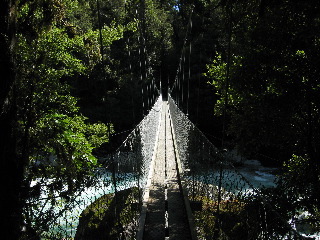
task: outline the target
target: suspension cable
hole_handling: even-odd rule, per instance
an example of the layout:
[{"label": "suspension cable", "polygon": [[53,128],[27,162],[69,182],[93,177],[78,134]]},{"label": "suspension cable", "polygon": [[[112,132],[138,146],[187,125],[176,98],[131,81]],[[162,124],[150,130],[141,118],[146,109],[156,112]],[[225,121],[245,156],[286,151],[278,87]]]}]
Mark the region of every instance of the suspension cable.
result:
[{"label": "suspension cable", "polygon": [[[190,30],[190,26],[191,20],[193,14],[194,8],[195,7],[193,4],[189,17],[189,21],[187,27],[186,33],[184,38],[183,47],[182,45],[181,55],[179,61],[179,66],[181,66],[183,55],[185,50],[186,42],[187,44],[188,35]],[[176,81],[178,81],[179,68],[178,67],[176,78],[175,76],[175,80],[173,84],[174,85]],[[170,93],[171,93],[173,88],[174,87],[170,88]]]}]

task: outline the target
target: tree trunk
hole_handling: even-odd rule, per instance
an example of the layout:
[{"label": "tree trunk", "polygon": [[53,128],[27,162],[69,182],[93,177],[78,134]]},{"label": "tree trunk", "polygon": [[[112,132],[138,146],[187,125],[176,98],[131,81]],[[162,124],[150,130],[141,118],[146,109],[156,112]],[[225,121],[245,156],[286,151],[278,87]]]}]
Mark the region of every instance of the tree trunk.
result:
[{"label": "tree trunk", "polygon": [[19,239],[21,232],[22,211],[20,197],[22,177],[22,172],[16,154],[16,141],[14,132],[15,130],[16,110],[14,93],[16,80],[15,77],[15,69],[14,50],[16,43],[16,0],[2,0],[0,3],[0,74],[1,78],[0,97],[0,177],[2,186],[0,199],[2,208],[1,215],[3,220],[1,223],[1,239],[11,239],[9,240]]}]

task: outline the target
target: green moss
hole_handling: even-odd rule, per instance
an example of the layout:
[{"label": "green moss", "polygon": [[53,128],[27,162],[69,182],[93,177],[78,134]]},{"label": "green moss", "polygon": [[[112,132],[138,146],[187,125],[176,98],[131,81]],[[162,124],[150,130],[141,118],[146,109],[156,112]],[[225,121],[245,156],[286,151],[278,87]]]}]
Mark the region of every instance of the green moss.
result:
[{"label": "green moss", "polygon": [[[194,212],[195,221],[199,239],[216,239],[220,240],[229,239],[237,240],[248,239],[248,233],[250,231],[246,222],[249,211],[248,204],[242,201],[235,199],[231,201],[227,200],[221,201],[219,208],[219,216],[217,212],[217,208],[218,202],[208,198],[198,197],[202,199],[202,211]],[[250,207],[250,212],[252,210]]]},{"label": "green moss", "polygon": [[138,187],[127,189],[117,192],[117,197],[113,194],[108,194],[99,198],[85,209],[81,214],[75,238],[77,240],[88,240],[111,239],[117,239],[121,235],[126,235],[126,239],[134,238],[135,220],[137,217],[140,206],[137,202],[139,194],[138,193]]},{"label": "green moss", "polygon": [[276,212],[272,208],[270,204],[263,203],[258,199],[254,198],[243,200],[233,199],[232,201],[226,200],[221,201],[219,208],[219,215],[217,209],[218,202],[208,198],[204,198],[200,196],[196,196],[195,199],[202,201],[202,210],[194,212],[195,223],[199,240],[200,239],[212,239],[219,240],[230,239],[234,240],[251,239],[282,239],[290,230],[289,225],[284,222]]}]

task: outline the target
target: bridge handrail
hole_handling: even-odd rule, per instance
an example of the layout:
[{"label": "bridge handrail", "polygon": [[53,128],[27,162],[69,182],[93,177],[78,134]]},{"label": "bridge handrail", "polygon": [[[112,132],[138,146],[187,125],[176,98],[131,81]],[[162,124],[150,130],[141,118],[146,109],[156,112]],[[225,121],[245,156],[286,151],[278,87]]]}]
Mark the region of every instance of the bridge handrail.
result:
[{"label": "bridge handrail", "polygon": [[[190,124],[190,128],[199,133],[202,139],[202,143],[208,145],[215,150],[215,154],[220,160],[216,166],[223,168],[229,168],[233,170],[241,179],[244,183],[248,185],[251,190],[250,195],[255,197],[256,199],[260,201],[262,205],[267,207],[273,211],[278,217],[284,226],[288,229],[290,229],[289,232],[299,239],[303,237],[294,229],[292,227],[277,211],[275,211],[273,207],[267,199],[265,199],[260,189],[256,188],[234,165],[231,161],[226,158],[223,153],[225,151],[219,149],[213,145],[203,132],[195,125],[191,122],[187,115],[182,112],[179,108],[169,93],[168,98],[169,104],[172,104],[169,109],[176,108],[174,109],[180,113],[184,121],[188,121],[188,124]],[[179,152],[181,151],[180,146],[176,147],[180,155],[187,155],[183,152]],[[177,132],[176,126],[173,126],[174,131]],[[186,170],[183,165],[183,169],[182,172]],[[221,188],[221,182],[218,187]],[[178,140],[178,145],[180,144]],[[220,189],[219,192],[220,195]]]}]

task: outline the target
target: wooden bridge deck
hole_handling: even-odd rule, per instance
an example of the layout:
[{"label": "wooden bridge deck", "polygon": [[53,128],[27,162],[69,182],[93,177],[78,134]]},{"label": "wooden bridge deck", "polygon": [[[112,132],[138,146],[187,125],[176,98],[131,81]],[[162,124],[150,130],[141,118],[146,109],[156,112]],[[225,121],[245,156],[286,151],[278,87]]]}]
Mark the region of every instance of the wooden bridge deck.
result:
[{"label": "wooden bridge deck", "polygon": [[186,209],[185,199],[179,178],[179,169],[174,147],[174,141],[172,133],[167,101],[164,101],[162,107],[162,111],[155,158],[154,158],[151,181],[149,188],[149,195],[146,199],[145,221],[143,225],[143,234],[138,235],[138,239],[155,240],[169,239],[184,240],[193,239],[191,234],[187,210]]}]

